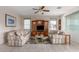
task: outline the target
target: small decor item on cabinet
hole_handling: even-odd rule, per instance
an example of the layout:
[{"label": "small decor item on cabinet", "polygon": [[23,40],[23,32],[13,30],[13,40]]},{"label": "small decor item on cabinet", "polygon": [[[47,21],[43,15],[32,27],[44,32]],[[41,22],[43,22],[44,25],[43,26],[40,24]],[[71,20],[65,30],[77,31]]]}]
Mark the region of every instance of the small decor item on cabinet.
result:
[{"label": "small decor item on cabinet", "polygon": [[15,27],[16,25],[16,18],[13,16],[6,14],[5,15],[5,26],[8,27]]},{"label": "small decor item on cabinet", "polygon": [[61,19],[59,19],[58,24],[58,30],[61,30]]}]

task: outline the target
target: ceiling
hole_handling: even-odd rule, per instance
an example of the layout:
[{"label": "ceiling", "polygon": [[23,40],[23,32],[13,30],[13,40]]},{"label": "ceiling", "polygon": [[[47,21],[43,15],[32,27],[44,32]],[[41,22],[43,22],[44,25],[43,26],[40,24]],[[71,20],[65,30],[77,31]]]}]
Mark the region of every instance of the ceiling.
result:
[{"label": "ceiling", "polygon": [[[30,15],[28,16],[38,15],[42,15],[41,13],[34,14],[35,10],[31,9],[34,8],[39,8],[41,6],[6,6],[6,8],[11,10],[15,12],[20,15],[25,16]],[[56,8],[59,6],[46,6],[46,9],[50,10],[50,12],[44,12],[46,13],[42,14],[46,16],[47,15],[53,15],[51,16],[57,15],[55,16],[60,15],[61,15],[69,11],[74,9],[75,8],[77,7],[75,6],[61,6],[61,8],[59,9]]]}]

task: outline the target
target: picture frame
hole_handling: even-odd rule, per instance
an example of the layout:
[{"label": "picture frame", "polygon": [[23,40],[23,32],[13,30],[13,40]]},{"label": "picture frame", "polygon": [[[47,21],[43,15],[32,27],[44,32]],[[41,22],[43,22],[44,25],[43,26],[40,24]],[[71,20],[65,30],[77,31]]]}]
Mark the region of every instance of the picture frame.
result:
[{"label": "picture frame", "polygon": [[5,15],[5,26],[8,27],[16,27],[16,17],[6,14]]}]

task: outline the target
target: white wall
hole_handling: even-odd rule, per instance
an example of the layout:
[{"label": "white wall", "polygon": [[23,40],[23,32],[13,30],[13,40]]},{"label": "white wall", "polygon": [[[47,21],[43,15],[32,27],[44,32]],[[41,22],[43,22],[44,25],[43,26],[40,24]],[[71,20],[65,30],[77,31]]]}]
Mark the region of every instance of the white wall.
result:
[{"label": "white wall", "polygon": [[[23,29],[23,17],[16,14],[14,14],[14,12],[9,11],[11,10],[7,10],[4,8],[0,7],[0,44],[4,43],[4,36],[5,32],[7,32],[13,30]],[[16,27],[5,27],[5,14],[8,14],[12,16],[16,17]]]},{"label": "white wall", "polygon": [[76,8],[72,10],[71,10],[63,15],[61,16],[62,22],[62,30],[70,34],[71,36],[71,40],[79,43],[79,30],[78,32],[76,31],[67,31],[65,30],[66,28],[65,24],[66,26],[66,21],[65,23],[66,19],[65,16],[69,15],[77,11],[79,11],[79,7],[77,8]]}]

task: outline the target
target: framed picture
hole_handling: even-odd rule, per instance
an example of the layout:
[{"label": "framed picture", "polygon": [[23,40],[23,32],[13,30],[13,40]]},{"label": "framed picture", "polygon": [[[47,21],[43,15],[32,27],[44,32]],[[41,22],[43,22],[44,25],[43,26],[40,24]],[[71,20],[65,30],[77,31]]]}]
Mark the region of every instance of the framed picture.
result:
[{"label": "framed picture", "polygon": [[8,27],[16,27],[16,18],[13,16],[6,14],[5,15],[5,26]]}]

